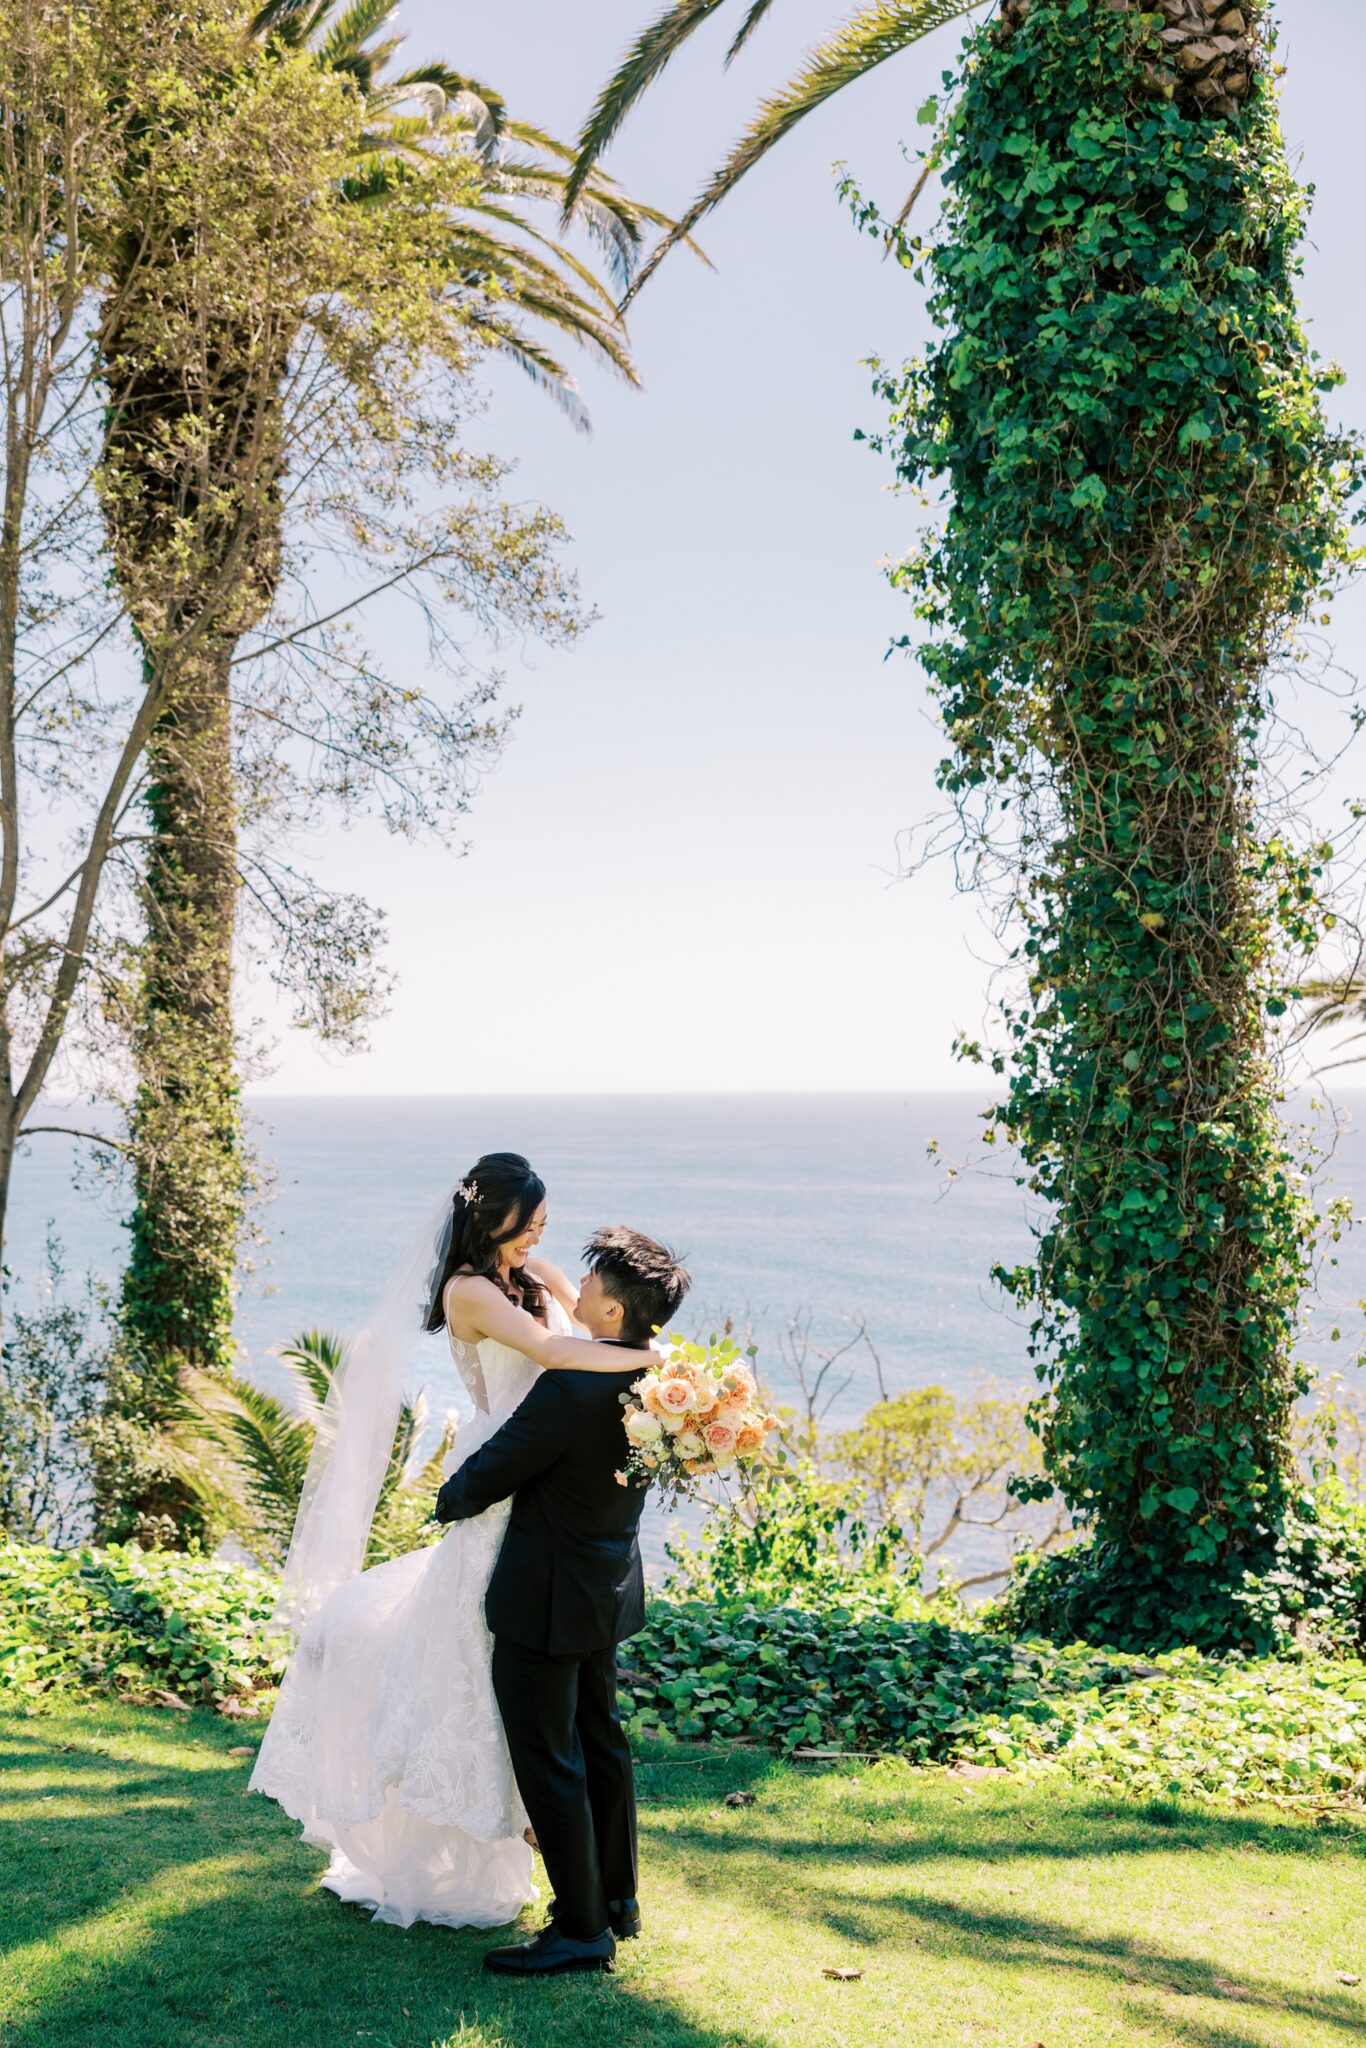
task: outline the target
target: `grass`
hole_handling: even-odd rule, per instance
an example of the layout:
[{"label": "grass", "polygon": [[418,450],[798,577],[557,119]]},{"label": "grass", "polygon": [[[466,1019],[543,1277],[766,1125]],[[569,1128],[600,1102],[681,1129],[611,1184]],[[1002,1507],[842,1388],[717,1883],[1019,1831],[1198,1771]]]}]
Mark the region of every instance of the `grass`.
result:
[{"label": "grass", "polygon": [[[0,2043],[7,2048],[387,2048],[578,2048],[1035,2048],[1200,2044],[1200,2048],[1322,2048],[1366,2039],[1366,1987],[1340,1984],[1338,1972],[1366,1976],[1366,1824],[1169,1802],[1124,1803],[1056,1782],[968,1781],[887,1764],[854,1775],[783,1765],[759,1753],[652,1749],[641,1764],[644,1939],[625,1946],[614,1977],[509,1986],[479,1973],[486,1935],[379,1927],[316,1888],[319,1860],[272,1805],[244,1794],[250,1759],[228,1753],[251,1736],[211,1715],[58,1704],[0,1715]],[[744,1786],[758,1795],[754,1807],[726,1809],[723,1794]],[[861,1968],[859,1982],[826,1981],[823,1965]]]}]

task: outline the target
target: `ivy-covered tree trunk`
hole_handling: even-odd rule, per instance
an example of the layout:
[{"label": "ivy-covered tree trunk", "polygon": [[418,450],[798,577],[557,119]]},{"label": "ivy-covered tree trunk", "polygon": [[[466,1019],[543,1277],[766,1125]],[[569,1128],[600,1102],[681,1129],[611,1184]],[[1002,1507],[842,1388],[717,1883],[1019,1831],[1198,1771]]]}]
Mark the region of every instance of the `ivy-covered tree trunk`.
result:
[{"label": "ivy-covered tree trunk", "polygon": [[1282,1009],[1285,950],[1313,936],[1313,873],[1260,823],[1256,765],[1269,658],[1340,558],[1348,452],[1326,432],[1293,296],[1304,203],[1288,172],[1268,73],[1266,8],[1163,0],[1160,14],[1120,0],[1007,0],[1000,21],[976,37],[947,130],[945,234],[924,263],[942,336],[908,376],[885,378],[905,477],[945,476],[952,494],[947,523],[901,571],[937,635],[923,652],[954,747],[941,775],[975,831],[990,831],[994,799],[1009,796],[1021,868],[1013,883],[1029,998],[1007,1014],[1009,1091],[996,1116],[1051,1213],[1033,1266],[999,1277],[1035,1309],[1034,1350],[1048,1393],[1035,1410],[1049,1477],[1091,1535],[1090,1544],[1044,1564],[1018,1597],[1036,1625],[1139,1645],[1275,1641],[1318,1596],[1288,1445],[1292,1405],[1302,1383],[1291,1352],[1312,1224],[1280,1123],[1266,1017]]},{"label": "ivy-covered tree trunk", "polygon": [[243,1207],[243,1168],[232,1000],[232,952],[238,870],[229,683],[230,643],[207,640],[185,666],[168,709],[156,724],[149,749],[147,811],[151,834],[144,888],[146,930],[136,1043],[139,1083],[130,1124],[135,1200],[123,1294],[123,1325],[136,1351],[148,1358],[174,1358],[211,1371],[231,1368],[235,1262]]},{"label": "ivy-covered tree trunk", "polygon": [[[167,249],[167,264],[132,287],[117,270],[101,339],[107,401],[101,484],[114,568],[142,649],[145,677],[165,702],[146,749],[148,843],[142,889],[146,928],[131,1036],[138,1077],[129,1123],[134,1200],[122,1301],[125,1366],[110,1400],[127,1442],[96,1487],[101,1534],[163,1544],[209,1534],[204,1496],[165,1431],[178,1414],[185,1369],[229,1373],[234,1365],[232,1330],[236,1264],[247,1189],[233,1004],[233,941],[239,878],[237,785],[232,745],[231,664],[238,643],[272,601],[280,557],[281,399],[289,341],[262,278],[248,278],[261,295],[255,324],[223,317],[196,220],[161,219],[153,180],[141,233]],[[129,213],[143,201],[135,178]]]}]

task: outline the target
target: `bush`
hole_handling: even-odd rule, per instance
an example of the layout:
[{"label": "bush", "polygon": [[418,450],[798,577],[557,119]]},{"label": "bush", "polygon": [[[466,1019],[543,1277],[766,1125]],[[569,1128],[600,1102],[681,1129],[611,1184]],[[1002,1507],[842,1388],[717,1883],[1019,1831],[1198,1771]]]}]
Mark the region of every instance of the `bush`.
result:
[{"label": "bush", "polygon": [[48,1238],[42,1305],[32,1312],[14,1312],[0,1352],[0,1530],[18,1539],[69,1543],[88,1532],[90,1513],[88,1443],[103,1397],[108,1363],[103,1304],[89,1283],[75,1301],[65,1298],[63,1255],[57,1238]]},{"label": "bush", "polygon": [[1025,1641],[942,1623],[750,1609],[719,1618],[704,1606],[656,1603],[622,1655],[622,1691],[632,1733],[759,1742],[788,1752],[804,1748],[900,1754],[913,1764],[967,1762],[1004,1769],[1052,1769],[1118,1790],[1289,1800],[1305,1797],[1360,1800],[1366,1792],[1366,1665],[1206,1660],[1186,1650],[1145,1665],[1112,1651]]},{"label": "bush", "polygon": [[[1054,1771],[1114,1790],[1256,1799],[1362,1802],[1366,1797],[1366,1663],[1209,1659],[1187,1649],[1145,1663],[1113,1650],[1027,1640],[935,1619],[745,1606],[720,1614],[705,1603],[654,1599],[642,1631],[622,1648],[622,1711],[634,1738],[737,1741],[777,1750],[896,1755],[913,1764],[970,1764],[1004,1770]],[[40,1546],[0,1543],[0,1686],[23,1698],[51,1690],[147,1700],[167,1692],[236,1713],[265,1707],[290,1647],[270,1626],[275,1580],[254,1568],[130,1547],[57,1554]]]},{"label": "bush", "polygon": [[140,1699],[167,1691],[183,1699],[239,1710],[278,1682],[288,1656],[289,1642],[270,1627],[276,1582],[256,1570],[211,1559],[164,1552],[146,1553],[131,1545],[58,1553],[41,1546],[0,1541],[0,1686],[35,1694],[54,1687]]},{"label": "bush", "polygon": [[857,1616],[880,1614],[907,1619],[956,1608],[950,1592],[928,1600],[919,1591],[922,1565],[897,1524],[873,1524],[863,1489],[853,1481],[830,1479],[808,1458],[778,1469],[756,1472],[745,1514],[716,1506],[706,1518],[696,1545],[683,1535],[666,1546],[672,1568],[664,1589],[672,1599],[702,1601],[726,1612],[741,1607],[842,1611]]},{"label": "bush", "polygon": [[[1211,1609],[1207,1574],[1199,1568],[1173,1568],[1159,1587],[1148,1572],[1093,1538],[1054,1555],[1023,1559],[1003,1597],[991,1608],[991,1620],[1014,1634],[1051,1633],[1139,1652],[1189,1646],[1212,1649],[1228,1644],[1228,1609]],[[1339,1482],[1329,1481],[1303,1496],[1257,1567],[1246,1569],[1227,1595],[1241,1621],[1237,1647],[1250,1656],[1302,1652],[1355,1655],[1366,1649],[1366,1510],[1349,1500]]]}]

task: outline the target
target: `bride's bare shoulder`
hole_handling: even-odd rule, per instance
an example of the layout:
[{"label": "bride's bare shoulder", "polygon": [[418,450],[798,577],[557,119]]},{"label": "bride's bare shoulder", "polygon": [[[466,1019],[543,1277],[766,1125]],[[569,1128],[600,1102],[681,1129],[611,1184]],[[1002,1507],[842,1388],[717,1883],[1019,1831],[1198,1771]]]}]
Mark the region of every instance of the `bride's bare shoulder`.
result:
[{"label": "bride's bare shoulder", "polygon": [[503,1299],[498,1290],[486,1276],[462,1270],[452,1275],[446,1283],[443,1293],[443,1307],[449,1333],[457,1339],[464,1342],[477,1341],[482,1332],[470,1318],[492,1301]]}]

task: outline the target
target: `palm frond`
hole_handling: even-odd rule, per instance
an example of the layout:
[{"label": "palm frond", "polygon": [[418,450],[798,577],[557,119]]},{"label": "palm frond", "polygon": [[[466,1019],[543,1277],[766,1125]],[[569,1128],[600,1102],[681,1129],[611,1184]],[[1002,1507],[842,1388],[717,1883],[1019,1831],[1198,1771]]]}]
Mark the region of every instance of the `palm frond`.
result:
[{"label": "palm frond", "polygon": [[831,97],[947,23],[976,10],[985,0],[875,0],[811,53],[799,72],[781,91],[762,101],[756,117],[697,199],[659,243],[627,294],[627,302],[638,292],[671,247],[684,238],[795,125]]},{"label": "palm frond", "polygon": [[579,223],[607,260],[609,271],[620,294],[629,288],[639,264],[644,241],[639,210],[611,193],[600,190],[596,182],[581,193],[576,203],[573,218]]},{"label": "palm frond", "polygon": [[345,1356],[345,1341],[336,1333],[311,1329],[298,1335],[287,1344],[277,1347],[272,1354],[288,1369],[320,1410],[325,1402],[334,1377]]},{"label": "palm frond", "polygon": [[586,433],[592,428],[590,418],[573,376],[538,341],[526,334],[508,317],[491,311],[481,316],[479,328],[487,343],[518,366],[552,401],[578,431]]},{"label": "palm frond", "polygon": [[603,315],[614,322],[616,318],[616,301],[601,279],[569,250],[508,207],[500,206],[486,199],[477,207],[481,219],[491,219],[515,229],[539,247],[553,255],[557,262],[579,279],[587,292],[600,302]]},{"label": "palm frond", "polygon": [[401,1407],[393,1441],[377,1499],[375,1517],[382,1517],[396,1493],[410,1482],[410,1463],[425,1431],[428,1411],[425,1391],[420,1391],[411,1402],[405,1400]]},{"label": "palm frond", "polygon": [[[281,32],[283,40],[293,44],[297,38],[304,39],[312,28],[304,28],[300,18],[313,0],[267,0],[248,21],[247,34],[252,38],[261,38],[277,31]],[[313,24],[332,5],[332,0],[318,0],[312,20]]]},{"label": "palm frond", "polygon": [[754,0],[727,50],[725,62],[728,66],[744,47],[774,3],[774,0]]},{"label": "palm frond", "polygon": [[[351,4],[332,19],[322,40],[314,45],[316,57],[324,68],[339,68],[346,59],[354,57],[390,18],[394,12],[395,0],[351,0]],[[395,35],[385,47],[391,52],[404,38]]]},{"label": "palm frond", "polygon": [[292,1413],[277,1399],[244,1379],[223,1380],[200,1374],[194,1388],[208,1424],[237,1471],[253,1544],[270,1562],[282,1562],[289,1545],[313,1445],[314,1428],[307,1416]]},{"label": "palm frond", "polygon": [[[567,178],[574,165],[575,151],[538,128],[510,119],[504,98],[480,81],[435,59],[393,73],[388,68],[404,37],[391,31],[395,0],[264,0],[251,20],[250,33],[310,51],[319,68],[351,77],[364,100],[364,122],[340,188],[345,201],[362,209],[379,207],[429,169],[443,142],[472,151],[483,183],[451,237],[451,282],[472,294],[491,284],[490,303],[476,316],[486,344],[507,353],[549,393],[579,428],[586,425],[586,412],[573,380],[552,352],[533,340],[516,312],[568,335],[633,383],[639,382],[615,303],[635,277],[647,230],[670,231],[674,222],[652,209],[640,207],[600,173],[592,176],[569,211],[605,260],[605,277],[520,211],[518,202],[565,208]],[[504,154],[508,142],[527,152],[525,159]]]},{"label": "palm frond", "polygon": [[446,1415],[439,1442],[426,1460],[410,1463],[403,1484],[386,1497],[374,1518],[367,1550],[367,1566],[376,1564],[439,1538],[442,1532],[431,1520],[432,1501],[444,1474],[445,1462],[456,1440],[456,1421],[454,1415]]},{"label": "palm frond", "polygon": [[424,1492],[429,1490],[434,1493],[442,1482],[446,1460],[457,1441],[458,1419],[453,1411],[448,1411],[443,1420],[440,1438],[435,1448],[425,1460],[420,1462],[411,1470],[407,1483],[413,1489]]},{"label": "palm frond", "polygon": [[637,38],[604,88],[589,115],[580,136],[576,159],[566,184],[564,219],[568,220],[590,173],[617,133],[630,111],[694,31],[722,5],[724,0],[674,0]]}]

